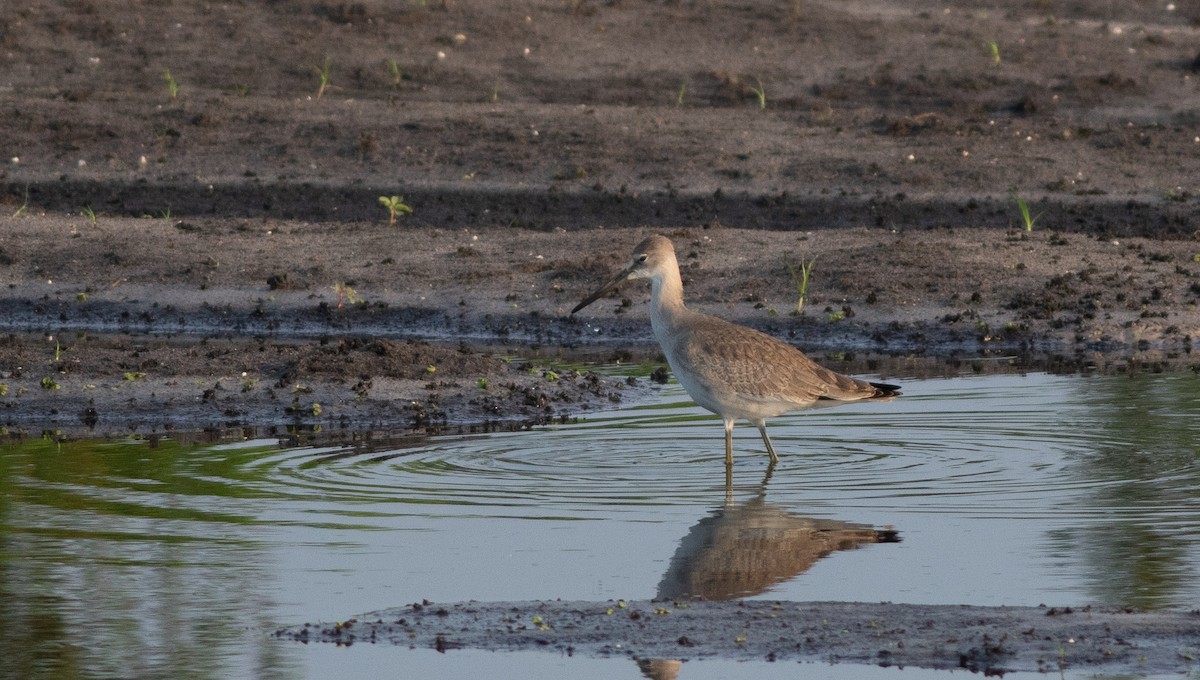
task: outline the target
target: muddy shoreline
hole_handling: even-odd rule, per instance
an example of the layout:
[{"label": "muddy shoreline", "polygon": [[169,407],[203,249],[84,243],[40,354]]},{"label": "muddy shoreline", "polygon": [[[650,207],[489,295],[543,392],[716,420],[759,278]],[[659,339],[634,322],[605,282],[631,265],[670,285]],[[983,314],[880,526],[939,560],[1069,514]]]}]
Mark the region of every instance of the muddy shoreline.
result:
[{"label": "muddy shoreline", "polygon": [[[643,307],[645,288],[630,284],[573,319],[565,311],[622,264],[630,247],[652,232],[670,236],[679,250],[689,304],[788,340],[842,371],[907,373],[905,365],[1017,356],[1018,367],[1191,369],[1200,323],[1200,128],[1188,96],[1200,91],[1195,54],[1200,18],[1193,9],[1112,2],[916,4],[799,2],[755,5],[720,2],[333,3],[314,0],[219,6],[162,3],[152,12],[119,3],[36,0],[0,18],[0,225],[0,385],[0,425],[70,427],[92,408],[102,429],[129,430],[139,414],[153,414],[152,428],[287,424],[319,402],[327,426],[384,427],[499,420],[534,422],[608,405],[623,381],[549,380],[501,365],[459,364],[464,352],[543,361],[656,359]],[[355,347],[426,340],[433,381]],[[414,212],[392,225],[379,196],[403,196]],[[793,272],[804,262],[816,267],[801,310]],[[511,395],[483,394],[480,380],[513,385]],[[865,360],[866,355],[901,358],[897,368]],[[548,413],[533,388],[556,394]],[[1030,208],[1027,230],[1016,199]]]},{"label": "muddy shoreline", "polygon": [[560,654],[631,658],[651,677],[674,677],[679,663],[710,658],[775,662],[810,661],[940,669],[963,669],[995,676],[1010,672],[1055,672],[1073,670],[1144,675],[1186,673],[1196,668],[1200,617],[1195,613],[1115,611],[1065,607],[997,607],[777,601],[620,601],[596,602],[498,602],[420,603],[373,612],[335,623],[309,623],[278,629],[274,636],[305,643],[376,644],[432,649],[452,655],[457,648],[495,651],[539,651]]},{"label": "muddy shoreline", "polygon": [[[726,228],[610,229],[573,232],[501,228],[448,229],[280,220],[98,218],[44,214],[10,220],[0,270],[9,284],[0,290],[0,425],[16,433],[52,429],[83,436],[240,427],[314,427],[359,430],[461,426],[530,426],[646,398],[654,387],[644,375],[665,364],[653,341],[645,309],[646,286],[631,282],[575,317],[567,310],[624,263],[626,245],[660,230],[674,238],[684,266],[685,290],[690,305],[787,340],[836,370],[886,379],[1003,371],[1105,372],[1198,370],[1191,343],[1200,336],[1200,263],[1192,262],[1195,242],[1134,237],[1115,239],[1050,231],[831,229],[800,233]],[[587,363],[640,365],[633,381],[594,374]],[[793,273],[801,260],[817,263],[801,311]]]}]

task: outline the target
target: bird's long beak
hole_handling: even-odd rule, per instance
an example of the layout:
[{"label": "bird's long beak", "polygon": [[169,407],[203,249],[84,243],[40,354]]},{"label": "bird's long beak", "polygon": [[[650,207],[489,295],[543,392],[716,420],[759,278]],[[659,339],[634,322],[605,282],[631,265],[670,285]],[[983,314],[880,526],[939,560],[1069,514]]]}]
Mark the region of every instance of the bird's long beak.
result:
[{"label": "bird's long beak", "polygon": [[633,273],[634,265],[631,265],[620,272],[594,292],[589,295],[571,310],[571,314],[574,314],[586,307],[619,285],[629,277]]}]

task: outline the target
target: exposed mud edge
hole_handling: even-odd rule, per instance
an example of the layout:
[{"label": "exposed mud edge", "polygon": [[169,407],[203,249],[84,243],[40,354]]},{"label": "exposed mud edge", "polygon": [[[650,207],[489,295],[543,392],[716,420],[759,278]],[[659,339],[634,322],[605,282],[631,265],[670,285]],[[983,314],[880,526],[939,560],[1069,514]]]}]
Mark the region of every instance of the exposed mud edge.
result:
[{"label": "exposed mud edge", "polygon": [[161,336],[138,334],[64,334],[61,340],[35,334],[0,335],[0,432],[9,436],[40,435],[48,431],[59,437],[105,437],[199,431],[252,431],[268,435],[327,433],[321,438],[337,440],[337,433],[392,432],[435,434],[444,432],[509,430],[567,421],[582,412],[595,411],[645,400],[654,392],[650,380],[607,376],[550,362],[442,343],[341,334],[308,340],[257,336]]},{"label": "exposed mud edge", "polygon": [[[954,226],[1000,227],[1012,223],[1012,199],[1006,195],[912,194],[902,192],[849,195],[802,195],[785,192],[767,193],[752,189],[693,192],[657,189],[638,191],[601,186],[562,189],[552,185],[517,189],[501,184],[491,187],[412,185],[400,187],[408,202],[421,206],[419,224],[518,227],[536,230],[658,226],[674,228],[730,224],[740,228],[797,231],[865,226],[915,229]],[[379,219],[377,196],[397,190],[395,186],[348,186],[343,183],[230,181],[223,183],[129,181],[125,178],[113,180],[61,179],[24,183],[0,180],[0,195],[17,204],[27,200],[30,211],[70,213],[85,205],[100,213],[133,217],[158,214],[169,205],[171,214],[180,217],[272,218],[317,221],[370,221]],[[1112,237],[1196,238],[1195,209],[1188,204],[1165,202],[1159,196],[1146,196],[1119,199],[1091,196],[1048,196],[1039,201],[1040,221],[1066,231],[1080,231]]]},{"label": "exposed mud edge", "polygon": [[[501,325],[513,332],[496,335],[491,324],[464,323],[459,341],[451,342],[446,329],[408,325],[405,333],[387,322],[354,323],[352,330],[295,315],[291,320],[304,326],[284,333],[264,327],[262,319],[249,314],[213,318],[210,333],[168,333],[174,317],[159,310],[155,321],[101,314],[109,323],[38,322],[29,318],[0,334],[0,433],[8,436],[121,437],[133,434],[181,436],[185,432],[231,433],[244,436],[302,435],[313,440],[337,442],[342,433],[440,434],[520,429],[568,421],[590,412],[634,405],[652,398],[658,388],[650,377],[602,376],[582,366],[590,363],[643,365],[642,374],[666,364],[647,333],[644,320],[613,320],[598,335],[580,334],[578,323],[540,322],[530,325],[515,319]],[[1196,368],[1190,353],[1161,350],[1040,351],[1033,343],[999,343],[986,347],[949,338],[909,343],[897,335],[882,345],[849,327],[801,339],[812,358],[840,372],[895,380],[1021,372],[1128,374]],[[192,330],[204,324],[203,314],[186,315]]]},{"label": "exposed mud edge", "polygon": [[1187,673],[1200,664],[1200,616],[1195,612],[1137,612],[1091,608],[1007,607],[775,601],[701,602],[611,601],[602,602],[556,601],[421,603],[373,612],[338,623],[309,623],[281,628],[273,636],[303,642],[324,642],[347,646],[357,643],[389,644],[438,650],[471,649],[494,651],[540,650],[592,656],[625,656],[637,660],[703,660],[814,661],[944,669],[962,668],[987,674],[1092,669],[1109,673]]}]

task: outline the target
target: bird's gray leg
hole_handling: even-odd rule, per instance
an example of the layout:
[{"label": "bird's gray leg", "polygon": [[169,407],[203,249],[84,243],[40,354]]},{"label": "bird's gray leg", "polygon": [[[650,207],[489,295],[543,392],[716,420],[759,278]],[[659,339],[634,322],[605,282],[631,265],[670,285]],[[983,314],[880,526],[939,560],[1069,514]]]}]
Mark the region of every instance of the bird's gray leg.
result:
[{"label": "bird's gray leg", "polygon": [[727,419],[724,421],[725,435],[725,457],[727,469],[731,469],[733,465],[732,440],[732,434],[734,423],[734,419]]},{"label": "bird's gray leg", "polygon": [[732,488],[733,474],[732,437],[732,433],[734,422],[731,418],[724,421],[725,433],[725,478],[726,506],[733,507],[733,486]]},{"label": "bird's gray leg", "polygon": [[726,466],[725,471],[725,503],[726,507],[731,508],[734,506],[733,495],[733,470],[732,466]]},{"label": "bird's gray leg", "polygon": [[767,434],[765,420],[758,420],[755,424],[761,435],[769,455],[771,464],[778,463],[778,457]]}]

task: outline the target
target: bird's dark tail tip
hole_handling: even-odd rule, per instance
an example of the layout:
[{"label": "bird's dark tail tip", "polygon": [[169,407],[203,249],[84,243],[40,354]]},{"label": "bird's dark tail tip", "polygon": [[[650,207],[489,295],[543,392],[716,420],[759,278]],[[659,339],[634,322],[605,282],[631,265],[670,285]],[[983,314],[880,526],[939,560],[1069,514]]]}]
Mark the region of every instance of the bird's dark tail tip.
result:
[{"label": "bird's dark tail tip", "polygon": [[876,393],[873,398],[887,398],[901,395],[900,386],[884,383],[871,382],[870,385],[876,389]]}]

